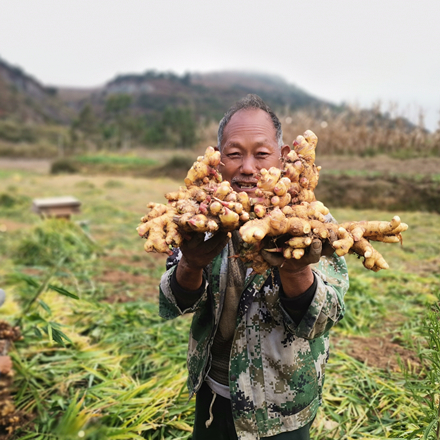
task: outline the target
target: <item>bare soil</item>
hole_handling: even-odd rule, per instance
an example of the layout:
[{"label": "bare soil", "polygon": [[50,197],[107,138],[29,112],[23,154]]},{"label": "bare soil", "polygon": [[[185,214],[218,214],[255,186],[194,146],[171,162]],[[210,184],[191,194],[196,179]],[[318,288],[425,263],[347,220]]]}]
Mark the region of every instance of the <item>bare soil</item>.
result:
[{"label": "bare soil", "polygon": [[417,370],[420,368],[420,360],[414,352],[406,348],[391,340],[389,335],[383,336],[354,336],[334,337],[332,340],[336,347],[344,345],[344,351],[351,356],[368,366],[385,370],[400,371],[399,358],[403,364]]},{"label": "bare soil", "polygon": [[316,164],[322,166],[323,173],[326,170],[338,171],[357,170],[395,174],[414,174],[427,175],[440,173],[440,157],[417,158],[403,159],[397,159],[386,156],[367,157],[345,156],[320,156],[317,153]]},{"label": "bare soil", "polygon": [[11,232],[22,229],[28,227],[27,223],[22,223],[16,222],[12,220],[4,218],[0,218],[0,234],[8,231]]},{"label": "bare soil", "polygon": [[30,171],[35,172],[41,174],[48,174],[50,170],[51,161],[46,159],[18,159],[0,158],[0,170],[9,170],[26,171]]},{"label": "bare soil", "polygon": [[[398,173],[427,175],[440,173],[440,157],[400,159],[391,158],[387,156],[366,157],[346,156],[321,156],[317,155],[316,161],[317,165],[321,165],[323,170],[341,171],[348,170],[362,170],[374,172],[375,171],[386,173]],[[20,159],[0,158],[0,169],[11,170],[27,170],[39,173],[49,173],[50,167],[52,161],[47,159]]]},{"label": "bare soil", "polygon": [[134,259],[139,255],[139,251],[133,252],[121,252],[117,255],[106,255],[102,260],[104,270],[96,278],[98,282],[108,285],[108,289],[109,295],[103,300],[110,303],[122,303],[141,300],[157,300],[158,296],[158,282],[157,277],[150,276],[149,272],[158,266],[165,268],[166,255],[162,254],[155,255],[155,267],[148,258]]}]

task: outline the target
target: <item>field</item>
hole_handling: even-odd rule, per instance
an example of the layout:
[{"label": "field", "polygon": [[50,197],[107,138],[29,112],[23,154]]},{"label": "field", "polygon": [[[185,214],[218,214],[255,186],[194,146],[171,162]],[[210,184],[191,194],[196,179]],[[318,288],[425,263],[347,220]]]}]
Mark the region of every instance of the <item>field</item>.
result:
[{"label": "field", "polygon": [[[186,317],[166,323],[157,316],[157,283],[164,268],[165,256],[146,254],[135,229],[149,201],[163,202],[163,193],[175,189],[180,183],[171,179],[87,174],[48,175],[45,169],[25,170],[11,164],[0,169],[0,241],[2,252],[0,287],[7,292],[7,300],[1,311],[2,320],[20,323],[24,338],[9,348],[16,369],[13,388],[15,402],[25,421],[8,439],[188,439],[193,419],[193,402],[187,402],[185,358],[190,319]],[[324,403],[313,426],[312,438],[329,439],[439,438],[440,337],[438,328],[440,292],[440,216],[436,212],[367,210],[337,207],[330,201],[324,200],[339,221],[370,219],[390,220],[397,212],[410,227],[404,235],[403,245],[376,245],[390,265],[389,271],[368,272],[354,256],[347,257],[352,287],[346,296],[347,314],[333,332],[330,363],[327,370]],[[73,195],[82,202],[82,212],[70,222],[42,220],[31,212],[32,198]],[[438,168],[434,166],[430,174],[435,182]]]}]

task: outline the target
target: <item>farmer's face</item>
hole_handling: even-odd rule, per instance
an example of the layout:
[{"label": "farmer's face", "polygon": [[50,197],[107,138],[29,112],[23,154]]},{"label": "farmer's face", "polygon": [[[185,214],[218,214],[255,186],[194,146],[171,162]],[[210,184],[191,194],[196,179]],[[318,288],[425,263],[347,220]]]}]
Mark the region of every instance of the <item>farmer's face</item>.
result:
[{"label": "farmer's face", "polygon": [[250,196],[254,196],[258,174],[262,168],[281,167],[281,157],[288,154],[290,147],[286,145],[280,149],[276,137],[276,131],[268,114],[261,109],[251,109],[247,110],[241,110],[234,114],[224,130],[221,149],[222,164],[219,169],[224,179],[230,182],[233,189],[237,192],[246,191]]}]

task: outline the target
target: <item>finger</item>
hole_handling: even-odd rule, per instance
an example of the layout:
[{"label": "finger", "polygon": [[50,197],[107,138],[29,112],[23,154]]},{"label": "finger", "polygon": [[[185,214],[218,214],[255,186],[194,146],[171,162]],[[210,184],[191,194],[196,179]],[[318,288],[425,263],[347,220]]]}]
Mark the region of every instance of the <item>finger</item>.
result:
[{"label": "finger", "polygon": [[322,244],[321,240],[315,238],[310,246],[309,251],[307,258],[309,264],[316,263],[320,260],[321,255],[322,251]]},{"label": "finger", "polygon": [[217,247],[223,248],[229,239],[230,236],[229,236],[227,232],[222,232],[217,233],[212,237],[203,243],[203,248],[206,253],[210,253],[216,249]]},{"label": "finger", "polygon": [[209,244],[209,248],[210,250],[206,253],[214,257],[214,256],[218,255],[225,246],[229,240],[231,236],[227,233],[219,233],[221,234],[216,240],[211,243],[208,243],[208,242],[212,240],[213,239],[207,240],[209,241],[205,243]]},{"label": "finger", "polygon": [[328,257],[332,256],[335,251],[334,249],[329,242],[326,242],[323,246],[322,251],[322,255]]},{"label": "finger", "polygon": [[203,233],[196,233],[191,235],[189,239],[185,242],[183,247],[185,247],[188,249],[193,249],[197,247],[202,243],[203,243],[205,238],[205,234]]},{"label": "finger", "polygon": [[329,234],[329,238],[328,238],[330,242],[331,243],[332,243],[337,240],[338,240],[338,236],[337,235],[333,229],[330,229],[328,230]]},{"label": "finger", "polygon": [[261,254],[265,261],[267,261],[270,265],[271,266],[281,266],[284,261],[284,256],[280,253],[274,253],[263,250],[262,249]]}]

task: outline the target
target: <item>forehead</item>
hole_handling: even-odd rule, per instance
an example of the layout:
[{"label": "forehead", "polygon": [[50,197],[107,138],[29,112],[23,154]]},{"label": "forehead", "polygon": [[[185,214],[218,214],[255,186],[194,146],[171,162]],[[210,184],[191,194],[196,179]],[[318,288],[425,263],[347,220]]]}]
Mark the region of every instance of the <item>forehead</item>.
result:
[{"label": "forehead", "polygon": [[277,144],[276,131],[270,116],[264,111],[260,109],[243,109],[245,110],[240,110],[233,115],[224,130],[222,142],[222,146],[232,142],[255,141],[273,143]]}]

